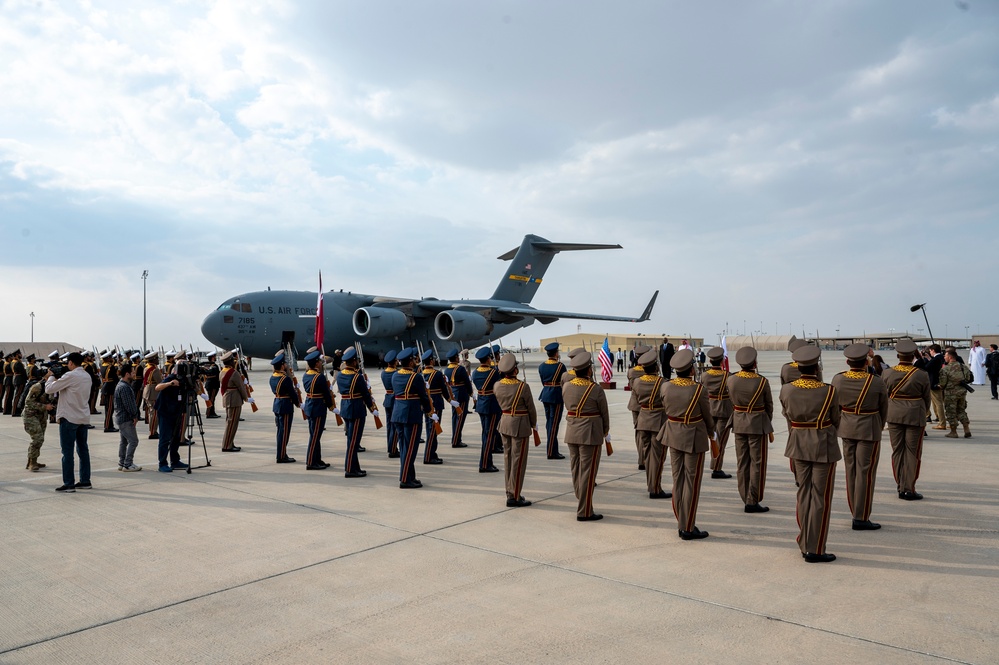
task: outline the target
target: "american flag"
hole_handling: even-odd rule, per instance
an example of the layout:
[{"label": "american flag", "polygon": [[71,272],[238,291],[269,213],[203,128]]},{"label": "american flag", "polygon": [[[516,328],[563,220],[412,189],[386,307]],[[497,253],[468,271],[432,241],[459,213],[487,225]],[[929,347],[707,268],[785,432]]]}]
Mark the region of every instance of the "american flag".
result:
[{"label": "american flag", "polygon": [[324,331],[323,296],[321,270],[319,273],[319,289],[317,301],[317,306],[315,332],[315,346],[323,349]]},{"label": "american flag", "polygon": [[604,383],[610,382],[613,375],[613,365],[611,352],[608,343],[608,338],[606,336],[598,355],[598,356],[601,367],[601,376]]}]

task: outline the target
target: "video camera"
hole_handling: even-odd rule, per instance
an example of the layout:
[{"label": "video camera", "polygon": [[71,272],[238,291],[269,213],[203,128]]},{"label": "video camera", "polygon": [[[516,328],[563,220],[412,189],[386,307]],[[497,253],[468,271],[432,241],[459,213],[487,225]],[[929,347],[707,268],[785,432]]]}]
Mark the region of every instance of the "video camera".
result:
[{"label": "video camera", "polygon": [[197,384],[201,371],[197,364],[187,361],[176,363],[174,371],[180,384],[180,388],[186,391],[197,392]]},{"label": "video camera", "polygon": [[60,361],[54,360],[42,365],[47,371],[51,372],[54,378],[57,379],[61,378],[64,374],[68,372],[68,367]]}]

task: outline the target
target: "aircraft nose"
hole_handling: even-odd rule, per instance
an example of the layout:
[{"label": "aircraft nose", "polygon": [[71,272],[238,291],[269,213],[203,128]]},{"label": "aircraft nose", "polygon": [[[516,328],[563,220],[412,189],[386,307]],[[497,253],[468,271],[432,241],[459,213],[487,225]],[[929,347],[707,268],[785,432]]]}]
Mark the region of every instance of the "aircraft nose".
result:
[{"label": "aircraft nose", "polygon": [[217,341],[221,335],[221,321],[219,317],[219,313],[216,311],[208,315],[204,320],[201,327],[201,331],[204,337],[215,344],[219,343]]}]

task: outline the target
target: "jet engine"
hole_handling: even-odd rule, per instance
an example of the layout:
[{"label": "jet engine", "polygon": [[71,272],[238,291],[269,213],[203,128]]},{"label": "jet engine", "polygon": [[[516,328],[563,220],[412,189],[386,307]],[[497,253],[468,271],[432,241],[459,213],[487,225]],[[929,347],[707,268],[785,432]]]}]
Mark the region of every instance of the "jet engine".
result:
[{"label": "jet engine", "polygon": [[352,324],[354,332],[361,337],[393,337],[401,334],[411,327],[410,318],[404,313],[394,308],[371,307],[357,308],[352,315]]},{"label": "jet engine", "polygon": [[492,324],[484,317],[474,312],[454,311],[443,311],[437,315],[434,325],[436,336],[442,340],[453,341],[480,339],[487,336],[492,330]]}]

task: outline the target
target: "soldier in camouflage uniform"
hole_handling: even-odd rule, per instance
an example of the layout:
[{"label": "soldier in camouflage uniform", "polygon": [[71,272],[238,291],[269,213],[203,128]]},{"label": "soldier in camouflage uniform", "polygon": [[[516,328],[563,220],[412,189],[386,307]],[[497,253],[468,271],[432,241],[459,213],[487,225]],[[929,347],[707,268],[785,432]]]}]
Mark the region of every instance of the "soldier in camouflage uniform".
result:
[{"label": "soldier in camouflage uniform", "polygon": [[967,391],[961,382],[971,382],[971,372],[958,359],[955,351],[948,350],[945,355],[946,364],[940,369],[939,384],[943,391],[944,410],[946,421],[950,427],[950,431],[945,437],[952,438],[958,438],[957,425],[959,421],[963,426],[965,438],[971,438],[970,423],[966,410],[967,404]]},{"label": "soldier in camouflage uniform", "polygon": [[[28,452],[28,458],[26,469],[34,472],[47,465],[37,462],[39,456],[47,424],[48,414],[54,407],[51,401],[51,397],[44,390],[44,380],[36,383],[30,388],[26,397],[22,414],[24,428],[31,439]],[[52,373],[47,373],[45,378],[46,380]]]}]

